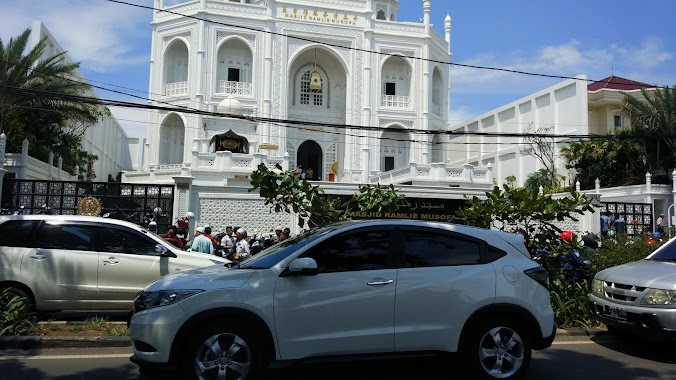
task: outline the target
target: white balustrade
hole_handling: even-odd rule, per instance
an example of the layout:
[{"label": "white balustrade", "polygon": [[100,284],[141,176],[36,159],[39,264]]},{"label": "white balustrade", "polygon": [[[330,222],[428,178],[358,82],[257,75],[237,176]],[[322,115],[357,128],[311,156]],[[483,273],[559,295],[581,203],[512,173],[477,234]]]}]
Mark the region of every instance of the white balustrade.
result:
[{"label": "white balustrade", "polygon": [[166,84],[165,89],[165,95],[168,96],[172,96],[187,95],[188,93],[188,83],[189,82],[185,81],[184,82],[180,82],[170,83]]},{"label": "white balustrade", "polygon": [[401,108],[406,109],[410,108],[410,96],[387,95],[383,95],[381,106],[385,107],[396,108]]},{"label": "white balustrade", "polygon": [[219,79],[217,92],[223,94],[241,95],[246,96],[250,96],[252,92],[252,84],[245,82],[234,82],[230,81],[220,80]]}]

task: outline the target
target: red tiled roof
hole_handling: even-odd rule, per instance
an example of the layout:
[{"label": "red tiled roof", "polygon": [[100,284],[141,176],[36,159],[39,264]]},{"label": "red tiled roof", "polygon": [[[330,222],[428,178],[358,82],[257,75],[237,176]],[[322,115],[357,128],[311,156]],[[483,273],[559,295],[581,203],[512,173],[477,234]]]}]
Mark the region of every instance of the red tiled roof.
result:
[{"label": "red tiled roof", "polygon": [[595,91],[603,89],[608,89],[626,91],[637,90],[643,88],[655,88],[656,86],[627,79],[616,76],[611,76],[606,78],[588,85],[588,91]]}]

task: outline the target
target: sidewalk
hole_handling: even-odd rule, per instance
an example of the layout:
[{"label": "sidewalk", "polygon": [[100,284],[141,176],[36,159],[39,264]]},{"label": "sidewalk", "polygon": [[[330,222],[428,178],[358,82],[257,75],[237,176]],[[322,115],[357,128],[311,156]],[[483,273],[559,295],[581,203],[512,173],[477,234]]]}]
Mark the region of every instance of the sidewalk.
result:
[{"label": "sidewalk", "polygon": [[[120,337],[98,336],[89,337],[57,336],[50,337],[36,336],[12,336],[8,337],[0,337],[0,349],[28,349],[51,348],[71,348],[76,347],[85,348],[89,347],[93,348],[112,347],[130,347],[131,344],[129,336]],[[586,336],[591,337],[600,332],[605,332],[606,330],[602,328],[593,328],[589,330],[585,330],[580,328],[572,328],[570,329],[557,329],[557,336]]]}]

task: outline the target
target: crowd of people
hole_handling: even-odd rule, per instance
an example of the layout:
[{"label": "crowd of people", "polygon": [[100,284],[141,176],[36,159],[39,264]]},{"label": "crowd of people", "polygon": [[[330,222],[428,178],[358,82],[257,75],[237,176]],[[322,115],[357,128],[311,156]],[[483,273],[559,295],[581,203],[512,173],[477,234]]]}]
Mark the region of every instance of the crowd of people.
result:
[{"label": "crowd of people", "polygon": [[[245,228],[229,226],[219,234],[208,225],[195,227],[194,237],[190,240],[187,235],[190,221],[194,216],[189,213],[184,217],[178,219],[176,223],[168,228],[167,232],[160,236],[173,245],[180,249],[207,254],[220,256],[230,260],[239,262],[251,256],[272,245],[288,239],[291,233],[290,228],[276,227],[273,234],[258,234],[250,238]],[[153,230],[156,226],[149,226],[149,230]]]}]

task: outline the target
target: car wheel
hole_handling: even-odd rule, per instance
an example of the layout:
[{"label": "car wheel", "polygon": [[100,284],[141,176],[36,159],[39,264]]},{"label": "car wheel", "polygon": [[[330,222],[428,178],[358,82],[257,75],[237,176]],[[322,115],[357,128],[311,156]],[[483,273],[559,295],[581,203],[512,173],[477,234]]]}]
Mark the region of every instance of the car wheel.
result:
[{"label": "car wheel", "polygon": [[[180,369],[185,379],[213,380],[250,380],[257,379],[262,369],[264,361],[257,337],[251,332],[244,328],[234,327],[227,327],[229,321],[220,321],[217,323],[225,325],[204,328],[191,339]],[[238,322],[232,322],[231,326]]]},{"label": "car wheel", "polygon": [[474,378],[489,379],[513,379],[521,377],[530,364],[531,354],[531,345],[526,331],[521,324],[510,319],[497,319],[483,321],[474,326],[474,330],[470,334],[464,353],[474,373]]}]

